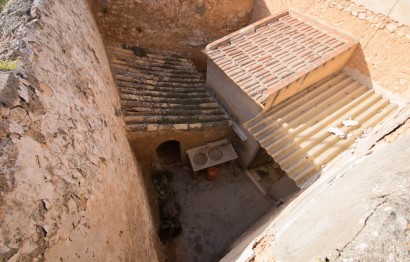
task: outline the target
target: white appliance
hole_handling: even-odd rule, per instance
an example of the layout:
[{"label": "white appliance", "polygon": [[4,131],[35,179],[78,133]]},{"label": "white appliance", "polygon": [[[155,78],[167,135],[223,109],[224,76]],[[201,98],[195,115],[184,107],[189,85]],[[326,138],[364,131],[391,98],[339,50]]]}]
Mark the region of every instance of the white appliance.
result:
[{"label": "white appliance", "polygon": [[216,142],[208,143],[203,146],[194,148],[186,151],[187,154],[194,172],[195,172],[226,162],[231,161],[238,158],[238,156],[229,140],[225,139]]}]

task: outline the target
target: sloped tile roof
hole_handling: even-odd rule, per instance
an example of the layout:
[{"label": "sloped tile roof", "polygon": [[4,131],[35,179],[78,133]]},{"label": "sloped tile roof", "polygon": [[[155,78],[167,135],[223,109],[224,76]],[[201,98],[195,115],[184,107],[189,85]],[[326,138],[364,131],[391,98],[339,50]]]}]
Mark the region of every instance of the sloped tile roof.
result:
[{"label": "sloped tile roof", "polygon": [[[245,127],[255,138],[273,159],[288,175],[299,187],[305,183],[321,170],[322,166],[327,164],[348,147],[369,128],[373,128],[382,121],[398,107],[394,104],[390,104],[389,100],[385,99],[343,72],[339,72],[330,76],[297,94],[255,118],[245,123]],[[340,129],[346,136],[341,137],[328,131],[331,127]],[[354,127],[343,124],[344,120],[351,119],[358,122]]]},{"label": "sloped tile roof", "polygon": [[204,88],[204,76],[197,72],[195,67],[191,61],[179,56],[162,52],[138,48],[126,48],[111,46],[108,49],[115,79],[119,89],[122,109],[127,126],[127,131],[148,131],[180,129],[184,130],[220,126],[231,126],[229,118]]},{"label": "sloped tile roof", "polygon": [[219,67],[242,89],[254,100],[263,105],[269,96],[291,83],[302,77],[308,72],[318,67],[357,44],[353,38],[294,10],[281,12],[261,20],[208,45],[203,52]]}]

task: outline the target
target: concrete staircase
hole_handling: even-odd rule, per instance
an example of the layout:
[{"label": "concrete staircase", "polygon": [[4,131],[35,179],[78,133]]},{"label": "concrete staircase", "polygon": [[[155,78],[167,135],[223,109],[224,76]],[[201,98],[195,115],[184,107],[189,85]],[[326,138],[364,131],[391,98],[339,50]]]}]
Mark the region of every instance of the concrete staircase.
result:
[{"label": "concrete staircase", "polygon": [[109,49],[111,63],[120,94],[122,109],[124,113],[128,131],[151,131],[167,129],[181,129],[185,130],[205,127],[226,126],[231,124],[227,115],[220,109],[218,105],[206,91],[204,87],[204,76],[198,72],[192,62],[178,55],[138,48],[126,48],[110,46]]},{"label": "concrete staircase", "polygon": [[[296,184],[301,185],[318,172],[325,165],[338,156],[341,152],[347,148],[369,128],[373,128],[382,121],[398,107],[394,104],[390,104],[389,101],[352,78],[344,72],[338,72],[317,83],[255,118],[245,124],[247,129],[266,150]],[[342,123],[350,118],[358,122],[357,126],[347,126]],[[336,135],[328,130],[332,127],[341,130],[346,136]]]}]

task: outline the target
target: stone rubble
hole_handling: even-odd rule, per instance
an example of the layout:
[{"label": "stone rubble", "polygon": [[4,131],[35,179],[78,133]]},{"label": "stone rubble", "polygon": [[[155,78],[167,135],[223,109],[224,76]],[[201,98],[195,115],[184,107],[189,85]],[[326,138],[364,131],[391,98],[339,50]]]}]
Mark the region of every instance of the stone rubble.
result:
[{"label": "stone rubble", "polygon": [[[371,11],[362,6],[356,4],[352,1],[346,0],[337,0],[333,1],[326,1],[326,4],[330,7],[335,7],[339,9],[349,13],[353,16],[365,21],[371,23],[372,27],[380,29],[385,29],[392,33],[393,33],[400,37],[403,37],[410,34],[410,27],[402,24],[398,23],[390,18],[382,14]],[[409,36],[406,38],[410,40]]]}]

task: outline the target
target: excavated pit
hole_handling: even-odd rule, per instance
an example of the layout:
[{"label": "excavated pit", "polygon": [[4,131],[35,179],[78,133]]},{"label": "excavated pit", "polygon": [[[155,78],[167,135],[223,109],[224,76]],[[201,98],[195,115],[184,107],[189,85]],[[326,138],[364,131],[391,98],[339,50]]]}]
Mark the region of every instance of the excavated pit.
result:
[{"label": "excavated pit", "polygon": [[[120,43],[110,44],[107,49],[120,95],[128,139],[141,165],[154,214],[158,214],[158,232],[170,261],[216,261],[224,257],[241,235],[262,224],[267,218],[275,216],[275,209],[296,195],[302,187],[311,184],[321,173],[321,169],[351,144],[369,128],[373,128],[394,112],[398,107],[377,95],[371,96],[374,92],[346,72],[344,68],[358,46],[356,39],[295,10],[285,10],[231,34],[208,45],[203,51],[208,57],[208,70],[206,80],[203,73],[205,58],[197,47],[187,52],[185,44],[165,45],[161,43],[142,46]],[[195,173],[187,155],[187,150],[227,138],[240,154],[239,160],[217,165],[218,176],[210,181],[207,169]],[[358,130],[340,124],[350,117],[356,117],[361,121]],[[339,138],[326,131],[334,126],[351,136]],[[207,162],[206,155],[197,154],[193,160],[195,164],[202,165]],[[380,100],[377,108],[370,105]],[[226,85],[231,92],[223,91]],[[364,92],[367,96],[358,98]],[[366,101],[369,96],[374,99]]]},{"label": "excavated pit", "polygon": [[[284,12],[255,23],[247,27],[252,29],[239,31],[208,45],[204,52],[218,67],[210,65],[206,80],[190,60],[177,53],[129,45],[109,46],[109,55],[121,100],[121,108],[126,124],[127,136],[142,167],[147,187],[153,186],[154,190],[149,190],[152,208],[158,213],[159,223],[158,233],[171,261],[217,261],[227,253],[231,244],[269,211],[270,214],[294,194],[320,176],[321,169],[351,144],[369,128],[373,128],[398,108],[344,72],[343,67],[357,47],[356,41],[293,10]],[[215,164],[219,175],[210,175],[211,166],[206,166],[207,161],[223,159],[222,152],[210,146],[205,153],[198,153],[188,158],[188,150],[217,143],[226,139],[238,152],[239,160]],[[287,63],[291,58],[299,65],[292,73],[283,73],[283,67],[292,67]],[[224,83],[228,77],[237,85],[227,94]],[[281,43],[288,33],[292,36],[289,44],[277,48],[276,42]],[[346,132],[346,136],[332,134],[331,128]],[[354,126],[343,126],[346,120],[355,122]],[[263,50],[256,48],[257,43],[266,46]],[[240,132],[245,132],[246,139],[241,138]],[[275,87],[267,89],[268,82]],[[243,98],[236,99],[240,92]],[[275,60],[279,52],[280,60]],[[246,107],[255,108],[252,112]],[[272,34],[277,38],[269,39]]]},{"label": "excavated pit", "polygon": [[[208,161],[221,161],[229,151],[219,150],[217,146],[204,153],[199,153],[192,159],[195,163],[189,161],[186,150],[198,147],[210,142],[226,140],[236,146],[240,141],[231,128],[231,120],[205,88],[205,80],[192,63],[178,54],[132,46],[124,45],[120,47],[110,46],[109,51],[114,74],[120,93],[122,106],[121,110],[127,125],[127,135],[142,168],[146,185],[149,193],[154,214],[158,214],[158,232],[161,240],[166,248],[170,261],[216,261],[224,256],[232,243],[264,214],[273,208],[277,199],[258,191],[244,172],[233,160],[217,165],[217,178],[211,181],[207,180],[207,168],[195,173],[191,164],[203,165]],[[261,169],[269,169],[264,179],[266,185],[271,186],[283,176],[272,170],[268,168],[270,160],[256,161],[255,167]]]},{"label": "excavated pit", "polygon": [[[408,119],[409,112],[391,103],[385,94],[379,95],[370,80],[361,78],[374,76],[381,84],[393,90],[392,81],[404,86],[409,79],[407,74],[391,74],[408,64],[403,51],[408,50],[405,26],[377,25],[359,15],[360,24],[343,11],[311,1],[304,11],[323,17],[340,27],[340,18],[357,34],[367,50],[358,49],[348,67],[343,67],[357,45],[353,41],[343,57],[324,57],[316,54],[343,54],[332,49],[341,44],[332,40],[322,49],[327,34],[303,24],[306,20],[291,18],[296,12],[285,11],[237,32],[210,45],[207,78],[203,75],[206,57],[200,51],[207,44],[248,24],[254,1],[119,1],[103,0],[89,1],[96,11],[95,22],[86,1],[79,0],[55,2],[14,0],[2,13],[1,59],[19,58],[17,68],[2,75],[0,90],[0,162],[2,177],[0,209],[0,260],[69,261],[77,260],[162,261],[235,261],[240,255],[243,260],[280,260],[296,254],[294,261],[318,260],[317,254],[338,251],[335,260],[347,254],[397,257],[385,250],[370,253],[366,247],[377,229],[370,229],[373,224],[386,225],[384,221],[373,223],[379,211],[387,211],[389,225],[399,225],[394,236],[389,232],[374,236],[388,249],[387,241],[400,248],[403,232],[409,232],[408,220],[401,219],[406,201],[398,202],[393,195],[407,195],[406,171],[398,162],[405,162],[406,143],[387,152],[390,161],[379,151],[373,167],[357,165],[355,173],[345,175],[347,170],[366,157],[375,143]],[[193,171],[187,151],[225,138],[231,142],[240,159],[217,165],[217,169]],[[233,116],[217,88],[238,88],[228,94],[229,100],[239,108],[247,108],[249,104],[241,102],[238,90],[242,87],[257,103],[252,116],[241,120]],[[294,45],[302,50],[301,57],[310,70],[288,71]],[[222,159],[221,150],[214,149],[196,159],[198,165]],[[299,186],[318,177],[318,181],[293,202]],[[269,40],[288,43],[277,56]],[[396,175],[385,168],[393,162]],[[324,25],[308,18],[314,28]],[[267,40],[260,32],[276,36]],[[309,58],[323,63],[309,64]],[[264,84],[279,83],[271,89]],[[290,33],[294,34],[291,41],[285,41]],[[368,38],[372,25],[376,31]],[[167,251],[166,259],[162,253],[164,245]],[[359,234],[371,230],[365,238]],[[244,62],[248,52],[250,61]]]}]

